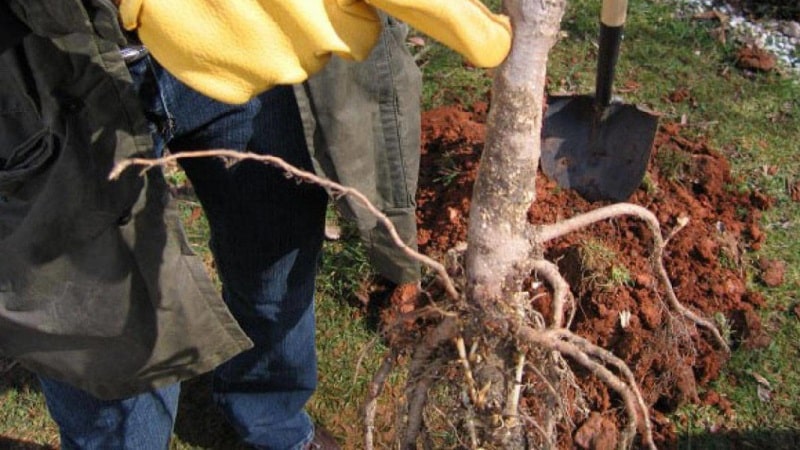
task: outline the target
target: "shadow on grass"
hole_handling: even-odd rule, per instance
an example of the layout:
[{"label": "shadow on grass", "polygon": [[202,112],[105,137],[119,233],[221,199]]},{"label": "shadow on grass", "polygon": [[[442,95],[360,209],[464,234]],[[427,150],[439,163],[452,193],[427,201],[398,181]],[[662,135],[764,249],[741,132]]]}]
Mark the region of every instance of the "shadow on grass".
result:
[{"label": "shadow on grass", "polygon": [[45,445],[22,441],[2,436],[0,436],[0,449],[7,450],[55,450],[55,447]]},{"label": "shadow on grass", "polygon": [[[175,428],[175,437],[180,443],[179,448],[184,448],[211,450],[243,450],[249,448],[242,444],[236,433],[211,401],[211,375],[206,375],[183,382],[178,413]],[[9,391],[15,391],[23,395],[27,392],[40,392],[38,380],[34,374],[9,360],[0,357],[0,395]],[[56,447],[33,443],[6,436],[0,436],[0,450],[55,450]]]},{"label": "shadow on grass", "polygon": [[[0,394],[4,393],[10,390],[21,391],[39,391],[39,384],[37,379],[34,374],[23,368],[13,360],[6,358],[0,356]],[[6,447],[0,445],[0,449],[5,450]]]},{"label": "shadow on grass", "polygon": [[211,373],[182,382],[181,393],[178,414],[175,426],[174,435],[180,442],[192,448],[200,448],[208,450],[245,450],[249,448],[242,443],[235,431],[212,401],[211,394]]}]

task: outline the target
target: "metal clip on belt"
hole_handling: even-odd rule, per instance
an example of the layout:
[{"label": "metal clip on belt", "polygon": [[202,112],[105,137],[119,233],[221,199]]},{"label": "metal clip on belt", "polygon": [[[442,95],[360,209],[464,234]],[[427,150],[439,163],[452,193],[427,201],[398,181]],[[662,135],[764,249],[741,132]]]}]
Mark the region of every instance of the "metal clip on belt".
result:
[{"label": "metal clip on belt", "polygon": [[150,53],[145,46],[141,45],[134,45],[120,48],[119,52],[126,64],[130,65],[135,63],[142,59]]}]

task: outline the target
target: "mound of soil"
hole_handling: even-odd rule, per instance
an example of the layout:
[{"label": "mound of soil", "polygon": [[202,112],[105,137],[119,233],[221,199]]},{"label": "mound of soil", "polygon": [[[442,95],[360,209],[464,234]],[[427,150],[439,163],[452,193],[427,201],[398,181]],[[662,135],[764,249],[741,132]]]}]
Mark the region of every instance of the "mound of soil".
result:
[{"label": "mound of soil", "polygon": [[[671,313],[649,262],[652,238],[645,224],[628,217],[604,222],[548,244],[544,256],[557,264],[571,286],[578,305],[570,329],[622,357],[632,369],[650,406],[658,445],[668,447],[675,442],[675,429],[664,416],[685,402],[705,402],[723,408],[731,407],[704,387],[717,377],[728,356],[717,347],[710,336]],[[706,317],[723,321],[735,346],[761,347],[770,343],[755,312],[764,299],[747,289],[741,253],[759,248],[765,237],[759,226],[760,213],[771,206],[771,200],[756,192],[735,190],[728,161],[702,138],[688,139],[679,124],[661,123],[646,181],[629,201],[650,209],[659,219],[665,236],[687,217],[689,223],[671,239],[665,253],[665,264],[679,301]],[[423,117],[423,145],[418,205],[419,247],[425,253],[436,257],[465,240],[470,200],[484,139],[487,104],[480,103],[468,108],[453,105],[426,112]],[[618,397],[593,377],[576,369],[589,406],[599,413],[586,418],[574,416],[580,431],[562,443],[564,448],[604,448],[601,444],[590,445],[585,442],[600,442],[623,418]],[[536,201],[530,207],[529,220],[538,224],[551,223],[603,205],[585,201],[573,192],[558,188],[554,182],[538,172]],[[546,314],[549,307],[548,288],[532,283],[533,306]],[[622,327],[621,314],[630,313],[630,320]]]}]

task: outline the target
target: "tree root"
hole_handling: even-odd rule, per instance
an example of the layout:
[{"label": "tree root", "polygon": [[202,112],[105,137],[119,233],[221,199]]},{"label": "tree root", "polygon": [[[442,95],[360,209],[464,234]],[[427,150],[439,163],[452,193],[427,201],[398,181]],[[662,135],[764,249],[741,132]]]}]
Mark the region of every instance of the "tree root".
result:
[{"label": "tree root", "polygon": [[[632,374],[623,361],[607,351],[566,330],[538,330],[525,326],[518,326],[514,334],[522,343],[539,346],[556,351],[569,357],[590,371],[620,395],[623,399],[629,418],[628,425],[623,433],[623,438],[619,448],[629,448],[637,431],[637,426],[642,430],[643,438],[647,446],[652,449],[656,448],[652,438],[652,431],[649,421],[649,413]],[[624,373],[627,382],[623,381],[604,365],[611,364]],[[600,362],[593,360],[591,356],[598,358]]]},{"label": "tree root", "polygon": [[559,271],[557,265],[547,260],[540,259],[532,261],[532,269],[539,275],[546,279],[553,289],[552,312],[550,327],[552,328],[569,327],[572,317],[564,323],[564,311],[565,303],[569,302],[572,307],[571,311],[575,312],[574,301],[569,285]]},{"label": "tree root", "polygon": [[458,321],[452,317],[445,317],[442,322],[424,336],[422,341],[415,350],[409,366],[409,373],[406,392],[411,394],[408,403],[408,410],[406,414],[406,423],[404,436],[402,440],[404,449],[410,443],[415,442],[419,432],[419,426],[422,422],[423,412],[427,393],[433,381],[430,365],[434,352],[446,342],[455,338],[458,332]]},{"label": "tree root", "polygon": [[173,163],[180,159],[214,157],[222,158],[228,163],[249,160],[254,160],[283,170],[288,177],[292,177],[299,181],[318,185],[325,189],[335,199],[348,196],[353,198],[375,216],[378,221],[386,227],[394,243],[409,257],[434,270],[448,295],[456,301],[460,297],[451,279],[448,275],[443,265],[437,261],[410,248],[400,237],[389,218],[367,199],[365,195],[355,189],[347,187],[298,168],[275,156],[225,149],[186,151],[158,158],[133,158],[120,161],[112,169],[108,177],[109,181],[117,179],[123,171],[132,166],[141,166],[141,174],[154,167],[163,166]]},{"label": "tree root", "polygon": [[[706,329],[710,332],[722,349],[729,353],[730,349],[728,343],[723,337],[716,326],[710,321],[701,317],[686,307],[678,300],[663,263],[663,251],[668,241],[662,238],[660,225],[654,214],[645,208],[634,204],[626,203],[618,203],[587,212],[555,224],[540,226],[533,234],[538,240],[537,245],[539,246],[551,240],[586,227],[600,221],[626,215],[635,217],[645,222],[653,235],[653,244],[654,252],[652,258],[652,263],[655,271],[666,291],[668,302],[673,309],[697,325]],[[684,221],[679,228],[685,226]],[[669,236],[671,238],[674,233]]]},{"label": "tree root", "polygon": [[373,377],[368,387],[368,397],[364,407],[365,450],[374,450],[374,421],[377,408],[377,401],[381,393],[386,380],[392,371],[397,356],[395,352],[390,350],[384,357],[380,367]]},{"label": "tree root", "polygon": [[413,386],[410,386],[412,390],[411,395],[409,395],[407,420],[400,448],[404,450],[412,450],[416,449],[416,442],[422,428],[423,420],[423,413],[428,397],[428,392],[436,380],[436,375],[442,365],[442,361],[436,361],[427,366],[423,374],[415,379]]}]

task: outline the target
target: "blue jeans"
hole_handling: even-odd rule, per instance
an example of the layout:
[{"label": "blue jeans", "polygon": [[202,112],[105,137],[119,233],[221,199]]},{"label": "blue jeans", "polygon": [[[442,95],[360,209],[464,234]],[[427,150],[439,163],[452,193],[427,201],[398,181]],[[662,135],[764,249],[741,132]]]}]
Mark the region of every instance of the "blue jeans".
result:
[{"label": "blue jeans", "polygon": [[[182,164],[208,217],[211,233],[211,247],[223,286],[223,297],[242,328],[254,342],[254,347],[216,368],[213,379],[213,398],[245,442],[261,449],[301,449],[313,438],[313,425],[303,407],[316,388],[315,322],[313,304],[316,271],[321,250],[327,197],[321,188],[287,179],[281,171],[256,162],[242,162],[229,167],[220,159],[183,159]],[[130,67],[144,102],[145,112],[154,129],[157,154],[167,144],[171,152],[218,148],[236,149],[276,155],[301,168],[310,169],[311,165],[292,87],[276,87],[243,106],[218,103],[187,88],[147,58]],[[104,449],[159,450],[167,448],[176,415],[179,387],[175,385],[116,401],[102,401],[63,383],[41,378],[50,413],[59,426],[63,449]]]}]

